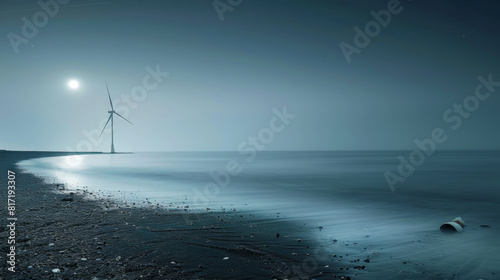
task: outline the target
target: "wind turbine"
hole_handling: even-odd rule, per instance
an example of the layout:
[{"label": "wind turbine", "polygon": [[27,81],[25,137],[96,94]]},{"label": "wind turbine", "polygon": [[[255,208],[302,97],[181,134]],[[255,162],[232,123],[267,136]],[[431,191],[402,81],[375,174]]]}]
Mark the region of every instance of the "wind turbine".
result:
[{"label": "wind turbine", "polygon": [[107,111],[110,115],[100,135],[101,137],[102,135],[110,120],[111,120],[111,153],[113,154],[115,153],[114,144],[113,124],[113,115],[115,114],[123,119],[133,125],[133,124],[115,111],[113,107],[112,101],[110,95],[108,86],[106,81],[105,81],[107,92],[111,107],[111,111]]}]

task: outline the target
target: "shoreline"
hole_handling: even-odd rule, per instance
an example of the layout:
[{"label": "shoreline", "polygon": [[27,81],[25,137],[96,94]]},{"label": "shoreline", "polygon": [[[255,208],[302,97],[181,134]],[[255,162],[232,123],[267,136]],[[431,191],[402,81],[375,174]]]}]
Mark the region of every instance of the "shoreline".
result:
[{"label": "shoreline", "polygon": [[[141,279],[177,279],[390,279],[394,280],[425,279],[497,279],[500,272],[497,267],[500,244],[497,238],[499,230],[495,225],[497,204],[483,205],[481,201],[469,201],[463,205],[453,200],[437,200],[418,207],[414,204],[425,202],[428,193],[410,196],[400,191],[397,196],[388,197],[366,193],[362,197],[344,195],[339,200],[331,201],[325,212],[317,212],[303,204],[297,204],[297,215],[293,217],[278,208],[276,212],[261,212],[256,207],[245,210],[230,207],[196,210],[179,200],[160,206],[147,199],[140,200],[139,206],[128,206],[99,191],[92,193],[85,189],[60,191],[56,187],[57,183],[45,180],[32,174],[20,172],[14,163],[29,157],[30,153],[14,153],[7,157],[0,157],[1,174],[0,183],[7,186],[7,168],[17,173],[16,205],[19,221],[16,231],[18,271],[14,274],[8,274],[4,253],[0,257],[2,268],[0,278],[17,279]],[[446,235],[439,231],[439,225],[448,217],[455,217],[461,215],[468,225],[462,234]],[[0,231],[3,251],[7,252],[8,227],[2,227]],[[53,156],[59,153],[38,153],[32,156]],[[6,199],[7,187],[0,194],[0,199]]]},{"label": "shoreline", "polygon": [[[152,207],[129,208],[117,205],[110,199],[89,200],[82,194],[71,195],[58,192],[54,184],[45,184],[40,178],[17,169],[14,164],[21,160],[41,156],[71,155],[58,153],[2,152],[11,154],[1,159],[2,173],[8,169],[16,172],[16,207],[18,221],[16,225],[16,272],[7,271],[4,254],[0,259],[3,263],[1,276],[10,279],[96,279],[165,279],[322,279],[329,279],[336,275],[340,279],[354,274],[334,267],[330,259],[314,263],[314,269],[307,268],[311,263],[314,248],[320,248],[316,241],[308,239],[307,232],[312,229],[275,218],[257,216],[249,212],[236,210],[189,214],[190,225],[186,223],[185,211]],[[7,251],[8,228],[3,228],[0,232],[3,249]],[[6,191],[2,191],[1,197],[6,196]],[[0,181],[8,180],[3,175]]]}]

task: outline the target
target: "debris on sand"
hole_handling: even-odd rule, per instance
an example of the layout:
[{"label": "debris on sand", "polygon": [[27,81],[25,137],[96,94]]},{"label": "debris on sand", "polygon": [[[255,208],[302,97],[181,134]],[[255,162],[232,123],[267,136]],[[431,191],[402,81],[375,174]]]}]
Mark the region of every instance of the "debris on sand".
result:
[{"label": "debris on sand", "polygon": [[465,223],[461,217],[457,217],[450,222],[447,222],[441,225],[440,228],[441,232],[450,233],[458,232],[462,232],[464,227],[465,227]]}]

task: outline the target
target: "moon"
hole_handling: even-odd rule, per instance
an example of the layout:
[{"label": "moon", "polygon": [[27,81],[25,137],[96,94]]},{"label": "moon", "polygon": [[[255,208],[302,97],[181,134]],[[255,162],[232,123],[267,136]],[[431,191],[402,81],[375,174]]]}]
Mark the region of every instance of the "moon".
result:
[{"label": "moon", "polygon": [[79,88],[79,86],[80,86],[78,81],[76,80],[70,80],[68,83],[69,88],[73,90],[75,90]]}]

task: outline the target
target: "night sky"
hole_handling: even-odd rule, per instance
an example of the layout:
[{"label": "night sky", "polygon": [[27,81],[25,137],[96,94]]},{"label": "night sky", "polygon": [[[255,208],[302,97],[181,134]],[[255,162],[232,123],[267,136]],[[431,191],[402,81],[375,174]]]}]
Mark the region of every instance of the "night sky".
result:
[{"label": "night sky", "polygon": [[[115,116],[115,147],[117,151],[235,151],[242,142],[268,128],[277,111],[296,115],[264,145],[266,150],[376,150],[415,149],[414,139],[429,138],[435,128],[442,128],[448,137],[437,149],[500,149],[500,143],[500,32],[500,3],[496,1],[367,1],[288,1],[266,0],[175,1],[159,0],[116,1],[42,0],[48,7],[46,12],[36,1],[7,0],[0,3],[0,80],[0,149],[23,150],[82,150],[109,151],[111,136],[108,130],[99,138],[110,108],[105,85],[107,81],[116,111],[131,121],[134,126]],[[391,16],[385,27],[374,21],[374,13]],[[67,83],[74,78],[80,87],[72,90]],[[345,57],[341,45],[356,51]]]}]

